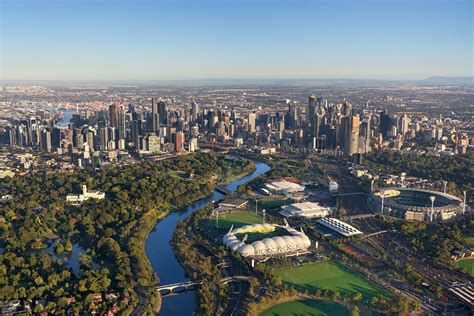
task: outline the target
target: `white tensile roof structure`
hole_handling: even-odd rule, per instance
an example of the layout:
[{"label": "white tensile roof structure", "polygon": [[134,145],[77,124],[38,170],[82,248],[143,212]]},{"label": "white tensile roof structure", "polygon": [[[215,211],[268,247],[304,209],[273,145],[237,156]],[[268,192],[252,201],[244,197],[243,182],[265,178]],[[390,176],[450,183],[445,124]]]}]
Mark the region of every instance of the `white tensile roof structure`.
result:
[{"label": "white tensile roof structure", "polygon": [[[299,231],[288,226],[283,226],[272,224],[254,224],[250,225],[245,225],[236,229],[230,228],[229,232],[223,237],[223,243],[233,251],[239,252],[244,257],[253,257],[276,256],[298,251],[305,251],[310,247],[311,243],[310,239],[301,231]],[[262,240],[255,241],[250,244],[246,244],[247,234],[241,241],[234,235],[239,234],[257,232],[267,233],[275,230],[279,227],[285,229],[290,234],[285,236],[278,236],[265,238]]]},{"label": "white tensile roof structure", "polygon": [[322,218],[315,221],[318,223],[342,235],[346,237],[349,237],[354,235],[363,234],[362,232],[358,230],[354,227],[335,218]]}]

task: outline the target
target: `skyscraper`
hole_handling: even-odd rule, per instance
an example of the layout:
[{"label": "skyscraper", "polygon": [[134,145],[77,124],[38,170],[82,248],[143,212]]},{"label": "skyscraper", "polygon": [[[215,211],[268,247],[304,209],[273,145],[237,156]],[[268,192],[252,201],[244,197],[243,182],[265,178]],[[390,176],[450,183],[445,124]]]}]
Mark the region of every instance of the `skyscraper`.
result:
[{"label": "skyscraper", "polygon": [[310,95],[309,97],[308,106],[306,110],[306,121],[308,126],[310,126],[315,115],[316,111],[316,96],[314,95]]},{"label": "skyscraper", "polygon": [[166,105],[164,101],[159,101],[158,104],[159,122],[161,124],[167,124],[167,110]]},{"label": "skyscraper", "polygon": [[48,130],[44,129],[41,134],[41,148],[42,150],[47,152],[51,152],[51,134]]},{"label": "skyscraper", "polygon": [[248,132],[251,133],[255,132],[256,122],[256,114],[254,113],[249,113],[248,120]]},{"label": "skyscraper", "polygon": [[123,106],[120,106],[118,110],[118,114],[117,119],[118,120],[117,124],[117,128],[118,140],[125,139],[126,137],[126,114],[125,110]]},{"label": "skyscraper", "polygon": [[198,118],[200,113],[200,108],[199,106],[195,101],[193,97],[191,104],[192,110],[192,120],[193,122],[197,121]]},{"label": "skyscraper", "polygon": [[159,131],[160,120],[160,116],[158,108],[157,97],[152,97],[152,131],[155,132]]},{"label": "skyscraper", "polygon": [[117,127],[118,125],[118,111],[120,104],[119,106],[118,102],[115,102],[109,106],[109,112],[110,126],[113,127]]},{"label": "skyscraper", "polygon": [[177,132],[175,135],[175,150],[176,152],[180,152],[183,151],[184,147],[184,143],[185,137],[183,132]]}]

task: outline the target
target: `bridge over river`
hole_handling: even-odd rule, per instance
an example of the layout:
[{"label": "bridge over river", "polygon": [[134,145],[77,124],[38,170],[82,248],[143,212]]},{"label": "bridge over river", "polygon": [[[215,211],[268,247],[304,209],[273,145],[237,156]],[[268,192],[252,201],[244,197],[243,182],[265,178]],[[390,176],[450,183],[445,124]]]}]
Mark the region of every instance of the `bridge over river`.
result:
[{"label": "bridge over river", "polygon": [[[161,285],[157,287],[161,295],[165,296],[173,294],[179,294],[187,291],[194,290],[197,285],[201,285],[204,281],[183,281],[185,282],[172,283],[174,284]],[[220,279],[220,284],[225,284],[231,282],[240,282],[244,281],[249,282],[251,278],[247,276],[231,276]]]}]

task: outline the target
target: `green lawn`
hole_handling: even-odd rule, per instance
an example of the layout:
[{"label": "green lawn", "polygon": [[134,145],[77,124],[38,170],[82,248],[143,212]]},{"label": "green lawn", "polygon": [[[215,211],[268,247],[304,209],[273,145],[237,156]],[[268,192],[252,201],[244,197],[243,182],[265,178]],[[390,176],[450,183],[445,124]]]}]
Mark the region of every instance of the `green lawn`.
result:
[{"label": "green lawn", "polygon": [[[262,223],[262,217],[252,212],[241,211],[243,212],[236,212],[225,214],[220,214],[218,219],[219,233],[222,233],[227,230],[234,224],[234,229],[248,224],[258,223]],[[204,228],[210,230],[214,231],[216,228],[216,218],[217,217],[213,216],[208,219],[205,219],[203,223],[202,222]]]},{"label": "green lawn", "polygon": [[474,277],[474,259],[463,259],[465,260],[461,260],[456,263],[456,267],[459,268],[467,273],[473,277]]},{"label": "green lawn", "polygon": [[187,173],[183,171],[177,170],[171,170],[169,173],[170,176],[181,179],[185,179],[189,178],[189,173]]},{"label": "green lawn", "polygon": [[388,297],[389,295],[385,290],[369,282],[364,278],[342,265],[333,261],[327,261],[291,268],[285,268],[275,269],[274,273],[280,277],[284,283],[298,287],[302,290],[309,290],[311,294],[317,289],[328,289],[339,292],[343,296],[348,295],[352,295],[359,292],[363,295],[364,300],[368,301],[374,296],[381,294]]},{"label": "green lawn", "polygon": [[474,248],[474,235],[466,235],[465,238],[466,242],[468,247],[473,248]]},{"label": "green lawn", "polygon": [[247,234],[248,238],[246,243],[252,243],[252,242],[257,240],[261,240],[265,238],[269,238],[279,236],[284,236],[289,234],[286,230],[281,228],[277,228],[275,231],[266,233],[247,233],[241,234],[237,234],[237,236],[240,240],[242,238]]},{"label": "green lawn", "polygon": [[283,199],[280,197],[265,197],[259,200],[258,201],[258,208],[261,209],[267,209],[267,210],[271,209],[275,209],[280,207],[289,203],[290,202],[286,200],[288,199]]},{"label": "green lawn", "polygon": [[349,311],[341,305],[331,303],[317,300],[312,300],[309,299],[305,300],[298,300],[290,302],[279,304],[272,307],[264,311],[260,316],[285,316],[289,315],[294,316],[331,316],[335,315],[340,316],[344,316],[349,315]]}]

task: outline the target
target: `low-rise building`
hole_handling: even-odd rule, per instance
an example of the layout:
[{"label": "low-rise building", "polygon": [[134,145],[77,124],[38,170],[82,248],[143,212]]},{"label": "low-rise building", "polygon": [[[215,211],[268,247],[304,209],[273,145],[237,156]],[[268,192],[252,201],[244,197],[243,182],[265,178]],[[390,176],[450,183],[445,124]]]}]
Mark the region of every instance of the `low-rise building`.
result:
[{"label": "low-rise building", "polygon": [[318,203],[308,202],[302,202],[300,203],[295,203],[288,205],[282,206],[281,209],[280,214],[286,217],[302,217],[306,218],[325,217],[331,214],[331,207],[323,206]]},{"label": "low-rise building", "polygon": [[317,219],[317,223],[322,225],[344,236],[344,237],[348,237],[356,235],[363,234],[362,232],[358,230],[354,227],[337,219],[333,218],[322,218],[318,220]]},{"label": "low-rise building", "polygon": [[290,181],[286,179],[273,179],[275,180],[270,180],[265,184],[265,188],[271,192],[272,194],[283,195],[289,195],[294,193],[303,192],[304,192],[305,188],[304,186],[299,184],[294,181]]},{"label": "low-rise building", "polygon": [[66,200],[69,203],[74,203],[79,204],[84,202],[90,199],[96,199],[100,200],[105,198],[105,193],[100,191],[90,192],[87,191],[87,186],[83,184],[82,189],[83,190],[82,194],[71,194],[67,195]]}]

